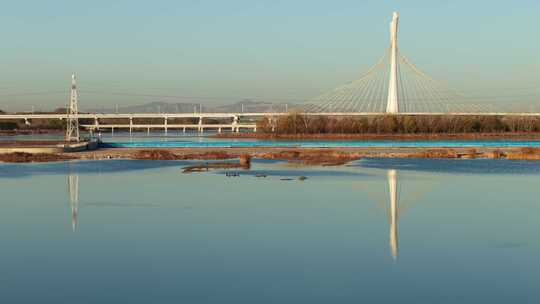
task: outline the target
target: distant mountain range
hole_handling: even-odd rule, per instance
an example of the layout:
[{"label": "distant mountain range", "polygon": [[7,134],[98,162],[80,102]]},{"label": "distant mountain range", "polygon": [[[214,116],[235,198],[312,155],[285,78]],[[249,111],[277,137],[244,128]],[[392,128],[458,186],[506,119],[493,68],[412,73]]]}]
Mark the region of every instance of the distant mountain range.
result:
[{"label": "distant mountain range", "polygon": [[247,112],[284,112],[300,106],[297,104],[277,103],[258,101],[244,100],[232,104],[218,105],[213,105],[194,103],[179,103],[157,102],[153,102],[140,105],[128,106],[120,106],[116,108],[88,109],[83,112],[100,113],[191,113],[195,112],[218,113],[227,113],[232,112],[236,113]]}]

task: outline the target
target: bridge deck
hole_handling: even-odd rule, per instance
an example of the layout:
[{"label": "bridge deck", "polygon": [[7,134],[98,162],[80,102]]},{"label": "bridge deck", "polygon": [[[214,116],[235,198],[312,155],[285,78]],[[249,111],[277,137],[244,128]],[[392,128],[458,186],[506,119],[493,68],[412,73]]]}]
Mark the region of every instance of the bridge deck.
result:
[{"label": "bridge deck", "polygon": [[[253,118],[288,115],[291,113],[281,112],[275,112],[271,113],[144,113],[122,114],[85,113],[72,116],[81,119],[125,119],[148,118],[161,118],[165,119],[182,118],[231,118],[231,119],[243,117],[244,118]],[[431,113],[423,112],[413,112],[409,113],[400,113],[391,115],[414,116],[438,116],[442,115],[459,116],[475,116],[479,115],[490,116],[540,116],[539,112],[520,112],[518,113],[508,112],[435,112]],[[65,119],[69,116],[66,114],[42,114],[22,113],[20,114],[0,114],[0,120],[17,119],[23,120],[28,119]],[[382,112],[328,112],[326,113],[301,113],[302,115],[315,116],[380,116],[389,114]]]},{"label": "bridge deck", "polygon": [[241,128],[252,129],[256,128],[256,124],[198,124],[151,124],[132,124],[134,125],[126,124],[101,124],[97,125],[89,124],[81,125],[81,127],[92,129],[98,128],[103,129],[111,128],[122,129],[166,129],[184,129],[182,128],[191,129],[197,129],[201,128],[208,129],[216,129],[220,128],[224,129],[231,128]]}]

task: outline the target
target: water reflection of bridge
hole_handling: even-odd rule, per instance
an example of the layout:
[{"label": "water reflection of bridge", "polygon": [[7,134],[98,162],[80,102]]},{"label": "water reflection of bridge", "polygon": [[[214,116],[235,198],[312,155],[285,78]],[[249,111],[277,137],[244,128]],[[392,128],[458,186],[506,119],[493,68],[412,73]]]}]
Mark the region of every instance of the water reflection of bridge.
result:
[{"label": "water reflection of bridge", "polygon": [[[397,260],[399,254],[398,235],[398,223],[400,214],[403,208],[400,203],[400,184],[398,178],[398,171],[394,169],[387,170],[388,193],[389,195],[388,200],[389,204],[387,210],[388,210],[389,232],[389,245],[391,254],[394,260]],[[69,203],[71,211],[71,223],[73,232],[77,231],[78,225],[78,215],[79,193],[79,175],[70,172],[67,177],[67,192],[69,199]]]},{"label": "water reflection of bridge", "polygon": [[383,198],[381,195],[380,187],[375,187],[371,184],[366,184],[367,187],[366,192],[369,196],[372,196],[372,200],[376,202],[379,208],[385,210],[388,220],[389,234],[388,239],[390,252],[393,259],[397,260],[399,253],[399,220],[401,215],[414,203],[418,201],[420,197],[424,195],[426,191],[425,187],[429,188],[433,185],[433,181],[423,181],[417,185],[407,185],[407,191],[404,191],[403,183],[400,180],[400,175],[398,170],[392,169],[387,170],[385,176],[386,184]]}]

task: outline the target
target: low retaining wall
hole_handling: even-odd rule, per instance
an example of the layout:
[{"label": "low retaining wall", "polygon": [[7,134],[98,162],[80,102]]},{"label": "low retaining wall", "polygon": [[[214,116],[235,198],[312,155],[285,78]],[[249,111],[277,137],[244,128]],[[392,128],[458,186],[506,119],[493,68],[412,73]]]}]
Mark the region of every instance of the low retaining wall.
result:
[{"label": "low retaining wall", "polygon": [[98,148],[99,146],[99,142],[97,141],[87,141],[89,142],[85,142],[69,144],[63,146],[63,151],[66,152],[79,152],[83,151],[94,150]]}]

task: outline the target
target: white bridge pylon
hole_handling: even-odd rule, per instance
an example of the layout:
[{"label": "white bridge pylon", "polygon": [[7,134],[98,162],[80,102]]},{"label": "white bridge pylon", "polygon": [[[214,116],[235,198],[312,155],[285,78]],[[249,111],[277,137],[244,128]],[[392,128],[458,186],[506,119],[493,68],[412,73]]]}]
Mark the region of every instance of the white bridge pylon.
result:
[{"label": "white bridge pylon", "polygon": [[397,35],[399,14],[396,12],[394,12],[392,21],[390,24],[390,72],[388,90],[387,104],[386,109],[386,113],[395,114],[399,112],[398,98],[398,94],[397,61]]},{"label": "white bridge pylon", "polygon": [[399,13],[394,11],[390,25],[390,44],[381,59],[360,78],[307,101],[302,109],[308,113],[386,113],[390,114],[407,113],[472,113],[489,112],[489,106],[464,103],[461,95],[444,84],[433,79],[421,71],[402,54],[398,46],[398,27]]}]

